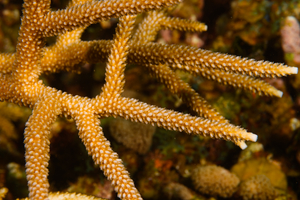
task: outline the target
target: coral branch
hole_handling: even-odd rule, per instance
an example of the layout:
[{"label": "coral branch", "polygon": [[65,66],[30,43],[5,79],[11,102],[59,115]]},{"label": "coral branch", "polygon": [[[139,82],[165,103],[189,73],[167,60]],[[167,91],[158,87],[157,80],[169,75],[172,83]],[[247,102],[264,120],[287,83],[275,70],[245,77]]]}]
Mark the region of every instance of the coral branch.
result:
[{"label": "coral branch", "polygon": [[160,82],[164,83],[169,90],[183,99],[183,101],[187,103],[191,108],[194,111],[200,116],[211,120],[215,120],[220,122],[223,123],[228,123],[228,121],[210,106],[206,100],[204,99],[196,92],[186,83],[177,77],[175,73],[168,67],[164,65],[152,65],[150,66],[146,65],[147,67],[154,75],[156,77],[160,80]]},{"label": "coral branch", "polygon": [[122,93],[124,84],[124,72],[126,64],[125,62],[128,53],[129,45],[129,41],[135,20],[135,16],[127,16],[120,18],[120,22],[119,22],[113,45],[106,69],[106,84],[102,87],[103,93],[107,98],[118,96]]},{"label": "coral branch", "polygon": [[54,122],[56,118],[60,113],[60,107],[55,94],[51,93],[49,95],[45,96],[45,98],[37,103],[30,118],[26,124],[27,128],[25,129],[24,138],[25,147],[26,151],[25,155],[26,161],[26,173],[28,182],[29,190],[29,196],[31,200],[38,199],[44,199],[48,197],[48,192],[49,184],[47,179],[48,173],[48,169],[47,169],[50,156],[49,155],[50,148],[49,144],[50,126]]},{"label": "coral branch", "polygon": [[[90,109],[86,109],[81,113],[75,117],[76,123],[79,131],[79,135],[85,145],[88,152],[93,158],[96,164],[99,164],[101,169],[108,178],[110,180],[111,180],[116,192],[118,193],[119,198],[124,199],[142,199],[139,193],[135,187],[133,182],[129,176],[129,174],[115,152],[110,148],[110,143],[106,139],[103,134],[102,130],[100,126],[100,120],[92,113]],[[85,108],[88,106],[84,106]]]},{"label": "coral branch", "polygon": [[151,1],[147,1],[133,0],[129,1],[125,0],[105,0],[103,1],[94,1],[69,7],[67,9],[63,10],[49,12],[41,23],[40,32],[43,33],[43,37],[48,37],[63,32],[72,30],[76,28],[84,25],[88,25],[96,23],[102,20],[106,20],[113,17],[119,17],[125,15],[132,15],[147,11],[154,9],[160,9],[164,7],[173,5],[180,2],[180,0],[160,0],[155,2]]},{"label": "coral branch", "polygon": [[153,125],[155,124],[160,127],[170,130],[179,131],[184,131],[187,133],[199,134],[210,137],[215,138],[222,138],[233,142],[237,144],[242,148],[246,147],[244,143],[241,145],[240,141],[256,141],[257,137],[255,134],[247,132],[245,130],[227,123],[222,123],[218,121],[213,121],[197,117],[193,117],[187,114],[184,114],[173,111],[160,108],[143,103],[133,99],[129,99],[124,97],[120,98],[111,99],[108,104],[101,104],[96,107],[99,113],[104,113],[109,116],[116,115],[126,119],[129,119],[133,121],[140,122],[148,124],[149,123]]},{"label": "coral branch", "polygon": [[226,71],[232,71],[238,73],[258,76],[263,77],[278,77],[291,74],[297,74],[297,68],[288,66],[283,64],[273,63],[266,61],[254,61],[253,59],[241,58],[237,56],[215,53],[210,51],[187,46],[169,45],[151,43],[146,45],[141,45],[133,47],[130,55],[128,59],[132,62],[150,64],[150,63],[155,64],[163,63],[168,64],[174,68],[182,69],[187,71],[191,71],[197,73],[199,72],[199,68],[218,69]]},{"label": "coral branch", "polygon": [[[159,10],[177,3],[181,0],[101,0],[73,0],[65,10],[51,11],[50,0],[25,0],[21,26],[16,51],[12,54],[0,54],[0,99],[33,108],[33,113],[26,125],[24,136],[26,167],[30,199],[43,200],[48,198],[49,183],[47,179],[49,156],[49,141],[50,127],[58,115],[68,116],[75,120],[79,131],[79,136],[85,145],[88,152],[103,171],[112,184],[121,199],[142,199],[127,171],[103,134],[99,118],[117,116],[142,123],[156,125],[165,129],[179,131],[232,141],[243,149],[247,146],[245,141],[257,141],[257,136],[239,127],[232,125],[207,104],[205,100],[175,74],[173,69],[179,69],[217,81],[221,83],[244,88],[261,94],[281,96],[281,92],[264,82],[249,76],[271,77],[282,76],[297,73],[297,68],[265,61],[260,61],[217,53],[193,47],[176,45],[154,44],[157,32],[163,28],[194,32],[207,30],[202,23],[167,17],[167,9]],[[126,98],[121,96],[124,85],[124,72],[127,64],[134,64],[146,67],[170,90],[184,100],[200,117],[161,108],[144,103],[134,99]],[[53,73],[59,71],[81,72],[77,65],[86,62],[92,63],[99,62],[107,62],[105,78],[106,82],[100,94],[94,98],[74,96],[45,85],[39,78],[44,72]],[[121,17],[113,40],[83,41],[80,38],[83,32],[89,25],[113,17]],[[142,22],[135,33],[131,33],[135,22],[135,15],[145,11],[150,11],[148,15]],[[43,38],[58,35],[55,45],[49,47],[45,47]],[[70,195],[58,195],[58,197],[70,197]]]}]

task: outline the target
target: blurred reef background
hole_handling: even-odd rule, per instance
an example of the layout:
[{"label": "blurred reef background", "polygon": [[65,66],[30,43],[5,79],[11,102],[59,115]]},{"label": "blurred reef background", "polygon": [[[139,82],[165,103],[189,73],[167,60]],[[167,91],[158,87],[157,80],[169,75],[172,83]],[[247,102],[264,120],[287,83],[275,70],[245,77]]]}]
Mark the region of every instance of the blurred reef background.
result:
[{"label": "blurred reef background", "polygon": [[[232,123],[258,135],[258,142],[250,144],[246,150],[242,151],[232,143],[183,133],[168,131],[148,125],[135,123],[116,118],[107,118],[102,120],[102,127],[113,148],[120,156],[144,199],[188,199],[211,200],[217,199],[250,200],[300,200],[300,74],[284,78],[264,79],[283,92],[282,98],[261,96],[223,85],[179,71],[178,75],[187,82]],[[261,60],[285,63],[292,66],[300,67],[300,2],[296,0],[185,0],[170,12],[174,16],[204,22],[208,27],[208,31],[201,33],[188,33],[177,31],[162,30],[157,37],[157,42],[166,43],[186,44],[215,51]],[[49,173],[50,190],[82,193],[113,200],[117,198],[110,183],[88,155],[77,134],[74,121],[60,117],[52,126]],[[24,156],[23,133],[26,122],[31,113],[30,109],[21,107],[5,102],[0,102],[0,199],[2,194],[6,193],[4,200],[10,200],[26,197],[28,193],[24,167],[25,161]],[[124,96],[136,98],[148,103],[187,113],[188,107],[178,98],[174,96],[163,86],[137,66],[128,66],[126,70],[126,80]],[[93,97],[99,93],[104,82],[104,63],[82,65],[82,74],[74,74],[65,72],[40,76],[45,84],[75,95]],[[17,41],[22,5],[22,0],[0,0],[0,52],[14,52]],[[118,19],[112,19],[90,26],[84,33],[81,40],[112,39]],[[53,9],[65,8],[68,0],[52,0]],[[50,45],[55,41],[54,36],[45,42]],[[5,192],[1,188],[8,188]]]}]

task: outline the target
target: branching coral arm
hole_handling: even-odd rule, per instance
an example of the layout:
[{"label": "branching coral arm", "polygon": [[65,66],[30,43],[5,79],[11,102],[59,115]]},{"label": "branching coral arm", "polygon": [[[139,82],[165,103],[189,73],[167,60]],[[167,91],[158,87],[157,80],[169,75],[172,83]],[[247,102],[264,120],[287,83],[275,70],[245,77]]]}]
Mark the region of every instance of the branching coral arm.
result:
[{"label": "branching coral arm", "polygon": [[[283,76],[297,73],[297,68],[288,66],[287,65],[265,61],[255,61],[251,59],[243,58],[224,54],[216,53],[206,50],[200,49],[193,47],[187,47],[175,45],[168,45],[151,43],[149,44],[143,44],[131,47],[128,56],[128,63],[147,64],[158,64],[162,63],[170,65],[174,68],[181,69],[198,74],[201,73],[201,69],[216,69],[224,71],[226,70],[238,73],[266,77],[270,77]],[[82,42],[68,46],[61,50],[61,52],[49,52],[55,57],[57,57],[55,63],[60,63],[64,66],[68,64],[74,65],[83,62],[87,62],[89,58],[91,62],[104,61],[106,60],[109,54],[112,43],[111,41],[95,41],[91,42]],[[52,69],[43,61],[48,56],[44,56],[41,64],[44,72]],[[62,54],[73,55],[70,59]],[[59,58],[58,53],[63,56]],[[71,58],[78,58],[75,60]]]},{"label": "branching coral arm", "polygon": [[[63,193],[57,192],[53,193],[49,193],[49,200],[106,200],[108,199],[99,198],[92,196],[85,195],[78,193],[71,193],[65,192]],[[28,197],[27,198],[21,199],[19,200],[31,200]]]},{"label": "branching coral arm", "polygon": [[[79,71],[74,66],[82,62],[93,62],[106,61],[109,53],[108,49],[111,49],[111,41],[93,41],[89,42],[81,41],[80,37],[85,27],[81,27],[72,31],[64,33],[57,38],[55,45],[44,49],[41,64],[42,72],[55,72],[63,70],[70,71]],[[132,42],[140,44],[153,41],[158,31],[165,27],[169,29],[184,29],[190,31],[199,31],[203,28],[198,29],[197,27],[205,26],[201,23],[195,22],[188,22],[190,21],[166,17],[164,11],[151,11],[139,26],[138,29],[132,38]],[[15,54],[0,54],[0,70],[4,73],[10,73],[12,69],[12,65],[15,58]],[[74,1],[71,5],[75,5]],[[177,21],[181,23],[176,24]]]},{"label": "branching coral arm", "polygon": [[[89,42],[85,42],[81,45],[78,45],[82,42],[80,38],[86,27],[81,27],[69,32],[67,32],[58,36],[55,44],[47,48],[44,48],[43,55],[41,62],[41,68],[42,72],[48,72],[69,71],[79,73],[80,71],[78,59],[80,57],[84,57],[86,48],[82,47]],[[69,47],[73,49],[73,52],[68,51]]]},{"label": "branching coral arm", "polygon": [[148,69],[152,72],[152,74],[160,80],[172,93],[176,94],[186,102],[191,108],[194,111],[200,116],[211,120],[215,120],[220,122],[221,123],[228,123],[228,121],[211,107],[207,102],[205,99],[204,99],[196,92],[186,83],[176,76],[176,74],[168,67],[164,65],[160,64],[161,65],[146,65]]},{"label": "branching coral arm", "polygon": [[101,169],[109,180],[111,180],[116,192],[118,193],[118,197],[122,199],[135,200],[142,199],[139,193],[135,187],[133,182],[118,156],[110,147],[110,142],[106,140],[103,134],[102,129],[100,126],[100,121],[97,116],[93,114],[93,110],[89,109],[87,106],[83,106],[83,110],[74,117],[77,126],[79,130],[79,135],[85,145],[88,152],[93,158],[96,164],[99,164]]},{"label": "branching coral arm", "polygon": [[185,20],[176,18],[167,17],[165,11],[163,10],[161,11],[150,11],[147,16],[142,22],[139,26],[136,32],[133,37],[133,42],[137,42],[140,44],[144,44],[148,42],[152,42],[154,41],[158,31],[162,29],[178,30],[182,31],[195,32],[201,32],[206,30],[207,28],[208,27],[204,24],[196,21]]},{"label": "branching coral arm", "polygon": [[[59,43],[47,48],[44,48],[43,51],[42,58],[40,63],[41,71],[44,72],[72,71],[80,71],[75,66],[82,63],[87,63],[106,62],[111,51],[113,41],[102,40],[98,41],[83,41],[70,43],[60,42]],[[3,70],[2,74],[7,74],[12,73],[12,68],[15,58],[15,54],[0,54],[0,59],[4,61],[0,63],[0,69]],[[73,32],[65,33],[66,34],[70,34]]]},{"label": "branching coral arm", "polygon": [[215,69],[199,68],[199,73],[196,74],[208,79],[216,81],[225,85],[230,85],[234,87],[237,87],[257,93],[260,95],[262,94],[270,96],[275,96],[280,97],[282,96],[282,92],[271,85],[262,80],[250,76],[238,74],[233,73]]},{"label": "branching coral arm", "polygon": [[95,105],[97,113],[106,113],[105,116],[119,116],[123,118],[138,122],[155,125],[170,130],[180,131],[184,131],[188,133],[199,134],[210,137],[215,138],[222,138],[233,142],[238,145],[243,149],[247,147],[244,141],[256,141],[257,137],[255,134],[247,132],[245,130],[227,123],[221,123],[218,121],[213,121],[205,119],[198,117],[194,117],[187,114],[183,114],[173,111],[142,103],[134,99],[119,97],[120,98],[111,99],[111,104],[101,104]]},{"label": "branching coral arm", "polygon": [[50,144],[49,139],[50,131],[50,127],[60,113],[60,109],[57,97],[54,93],[50,93],[46,98],[38,102],[34,108],[33,112],[31,116],[26,124],[27,127],[24,134],[25,139],[24,139],[26,154],[25,152],[26,166],[26,174],[28,182],[29,192],[29,199],[34,200],[46,199],[48,196],[48,192],[49,184],[47,179],[48,173],[48,169],[47,169],[49,158],[50,158],[49,153]]},{"label": "branching coral arm", "polygon": [[37,101],[39,97],[44,90],[44,86],[42,84],[38,79],[41,72],[40,63],[40,59],[42,55],[43,41],[39,32],[38,26],[36,26],[36,22],[42,19],[45,13],[49,12],[50,8],[50,1],[42,0],[38,2],[34,0],[26,0],[23,5],[24,9],[23,11],[22,24],[20,28],[17,46],[15,55],[15,59],[12,66],[11,80],[11,84],[10,89],[13,97],[9,100],[16,102],[21,102],[25,105],[29,105],[33,106]]},{"label": "branching coral arm", "polygon": [[135,44],[136,43],[141,44],[145,44],[145,43],[154,41],[158,31],[160,30],[160,25],[162,21],[165,14],[164,11],[159,11],[156,10],[148,12],[147,16],[143,19],[142,23],[139,24],[138,28],[132,38],[132,42]]},{"label": "branching coral arm", "polygon": [[[264,61],[256,61],[249,59],[217,53],[192,47],[187,47],[175,45],[151,44],[146,44],[142,45],[134,46],[129,50],[128,63],[134,63],[157,64],[161,63],[170,64],[172,67],[182,69],[196,73],[200,73],[200,68],[208,68],[224,70],[231,70],[237,73],[246,74],[264,77],[284,76],[285,75],[297,73],[297,68],[288,66],[281,64]],[[111,41],[93,41],[91,42],[83,42],[71,44],[68,45],[58,51],[45,50],[45,54],[42,59],[41,66],[43,71],[56,71],[64,66],[69,66],[73,66],[82,62],[92,62],[103,61],[108,57]],[[11,58],[5,61],[5,66],[12,64],[13,56],[8,56]],[[48,60],[53,60],[53,62],[48,62]],[[2,56],[6,58],[8,55]],[[67,69],[72,69],[71,67]]]},{"label": "branching coral arm", "polygon": [[[222,121],[224,123],[229,122],[222,116],[217,112],[186,83],[179,79],[175,74],[168,66],[160,64],[158,65],[146,65],[145,66],[167,87],[172,93],[176,94],[189,104],[189,105],[198,115],[209,119],[214,120]],[[133,38],[133,42],[139,42],[140,44],[150,42],[154,40],[158,30],[162,27],[167,27],[171,29],[182,29],[192,31],[199,31],[198,28],[204,26],[204,25],[197,22],[191,22],[184,19],[185,23],[183,23],[183,20],[178,20],[166,17],[164,11],[151,11],[148,15],[143,21],[140,25],[135,34]],[[178,22],[178,24],[175,23]]]},{"label": "branching coral arm", "polygon": [[[84,29],[85,28],[78,28],[78,29],[68,32],[58,36],[56,43],[52,46],[43,48],[42,57],[40,64],[42,73],[43,72],[71,71],[80,71],[74,67],[74,66],[80,63],[88,61],[90,53],[90,51],[98,51],[96,50],[92,50],[97,43],[97,48],[102,48],[100,49],[106,50],[104,56],[103,54],[99,57],[93,62],[106,61],[110,50],[105,49],[107,45],[111,48],[111,41],[95,41],[91,42],[81,41],[80,37]],[[1,74],[8,74],[12,72],[13,68],[13,63],[16,57],[16,53],[4,53],[0,55],[0,66]]]},{"label": "branching coral arm", "polygon": [[[106,61],[109,53],[109,48],[111,48],[112,42],[110,41],[94,41],[92,42],[82,42],[68,45],[63,48],[57,48],[57,50],[51,49],[46,49],[44,53],[45,56],[42,59],[42,71],[48,71],[53,72],[65,69],[65,70],[70,71],[77,70],[72,66],[74,66],[82,62],[89,61],[93,62],[102,61],[102,62]],[[261,80],[260,80],[247,76],[235,74],[228,72],[224,72],[223,70],[203,68],[200,67],[196,68],[188,66],[180,65],[178,68],[189,70],[191,68],[193,69],[193,73],[204,77],[210,79],[215,80],[221,83],[231,85],[235,87],[241,87],[260,94],[262,93],[266,95],[276,96],[280,97],[282,93],[280,91]],[[133,63],[132,59],[135,52],[131,51],[129,53],[129,60]],[[142,55],[139,60],[143,59],[144,60],[146,56]],[[293,67],[288,67],[288,69],[293,70]],[[12,64],[7,61],[7,65]],[[12,54],[9,58],[13,58]],[[6,70],[10,73],[9,69]]]},{"label": "branching coral arm", "polygon": [[298,68],[294,67],[290,67],[286,65],[282,64],[265,61],[256,61],[252,59],[242,58],[236,56],[224,54],[216,53],[210,51],[188,46],[169,45],[150,43],[150,44],[135,46],[132,48],[128,58],[130,62],[150,64],[156,64],[163,63],[168,64],[173,67],[178,69],[182,69],[191,72],[198,73],[200,68],[207,68],[224,70],[238,73],[251,75],[265,77],[278,77],[297,73]]},{"label": "branching coral arm", "polygon": [[90,42],[83,41],[78,42],[65,45],[56,45],[56,44],[52,47],[45,49],[43,57],[41,61],[41,68],[43,72],[73,71],[78,72],[80,71],[78,64],[87,63],[106,62],[112,47],[112,41],[88,41]]},{"label": "branching coral arm", "polygon": [[119,17],[125,15],[131,15],[136,14],[153,9],[160,9],[164,7],[173,5],[180,2],[180,0],[159,0],[155,1],[129,0],[105,0],[103,1],[94,1],[69,7],[63,10],[49,12],[44,18],[43,21],[39,21],[38,24],[41,27],[40,30],[44,37],[48,37],[63,32],[72,30],[80,26],[93,24],[98,22],[104,20],[114,17]]},{"label": "branching coral arm", "polygon": [[135,16],[124,16],[120,18],[120,20],[116,32],[115,38],[113,41],[113,45],[111,51],[111,53],[108,58],[108,63],[106,69],[106,82],[102,89],[103,93],[100,95],[106,97],[104,98],[109,98],[119,96],[123,90],[124,82],[124,73],[129,46],[129,41],[135,20]]},{"label": "branching coral arm", "polygon": [[[147,64],[158,64],[162,63],[167,64],[177,69],[181,69],[195,73],[200,73],[200,68],[226,70],[235,72],[241,74],[246,74],[264,77],[279,77],[297,73],[297,68],[288,66],[287,65],[265,61],[255,61],[251,59],[243,58],[224,54],[216,53],[206,50],[200,49],[193,47],[187,47],[176,45],[168,45],[151,43],[149,44],[144,44],[130,47],[128,58],[128,63]],[[110,53],[108,49],[112,46],[112,41],[94,41],[92,42],[82,42],[65,47],[62,51],[68,55],[76,55],[77,59],[75,60],[66,57],[64,58],[57,58],[56,62],[65,65],[71,61],[73,65],[83,62],[87,62],[89,58],[91,62],[104,61]],[[42,67],[46,72],[49,66],[42,60]],[[55,52],[57,56],[60,52]],[[210,58],[208,54],[212,54]],[[87,51],[80,50],[82,49]]]},{"label": "branching coral arm", "polygon": [[187,20],[185,19],[173,18],[165,16],[162,20],[164,22],[162,23],[161,24],[161,29],[167,29],[184,31],[189,32],[202,32],[207,30],[207,26],[203,23],[202,23],[195,21]]},{"label": "branching coral arm", "polygon": [[[90,109],[88,105],[80,107],[82,108],[81,112],[77,112],[73,115],[76,121],[77,126],[79,130],[79,136],[83,141],[90,155],[92,155],[96,164],[99,164],[104,173],[112,183],[119,197],[123,199],[141,199],[141,196],[134,186],[133,182],[130,178],[128,173],[116,153],[114,153],[110,147],[110,143],[106,140],[100,126],[100,121],[94,113],[94,109]],[[103,98],[110,104],[111,98],[119,97],[123,89],[125,61],[129,45],[128,44],[135,19],[135,16],[122,16],[120,19],[111,51],[108,61],[106,72],[106,83],[103,87],[103,94],[98,96],[92,100],[93,104],[104,101]]]},{"label": "branching coral arm", "polygon": [[53,46],[54,47],[58,49],[62,49],[64,45],[65,46],[76,43],[81,42],[81,40],[80,38],[82,34],[86,28],[87,27],[81,27],[76,29],[75,29],[71,31],[65,33],[58,36],[56,42]]}]

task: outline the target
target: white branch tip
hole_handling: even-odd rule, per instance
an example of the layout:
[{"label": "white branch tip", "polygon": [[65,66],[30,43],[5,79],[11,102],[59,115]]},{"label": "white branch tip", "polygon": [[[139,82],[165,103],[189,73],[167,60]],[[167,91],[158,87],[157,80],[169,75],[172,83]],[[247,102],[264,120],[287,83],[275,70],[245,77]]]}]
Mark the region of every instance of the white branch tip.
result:
[{"label": "white branch tip", "polygon": [[249,134],[249,141],[256,142],[258,137],[256,134],[250,133]]},{"label": "white branch tip", "polygon": [[281,98],[283,94],[283,92],[279,90],[275,90],[274,93],[275,96]]},{"label": "white branch tip", "polygon": [[289,67],[290,69],[290,73],[293,74],[297,74],[298,72],[298,68],[296,67]]},{"label": "white branch tip", "polygon": [[243,141],[241,141],[239,145],[239,146],[243,151],[246,147],[247,149],[247,146],[245,142]]}]

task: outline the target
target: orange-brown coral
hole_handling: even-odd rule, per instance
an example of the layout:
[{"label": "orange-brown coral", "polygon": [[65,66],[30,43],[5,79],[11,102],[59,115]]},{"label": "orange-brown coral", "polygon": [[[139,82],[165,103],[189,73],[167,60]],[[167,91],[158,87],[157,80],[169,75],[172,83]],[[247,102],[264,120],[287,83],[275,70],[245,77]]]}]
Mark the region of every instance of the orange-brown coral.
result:
[{"label": "orange-brown coral", "polygon": [[234,165],[231,170],[234,173],[239,177],[241,181],[245,181],[250,178],[257,175],[264,174],[270,181],[272,185],[278,189],[285,191],[287,188],[287,181],[286,176],[280,168],[280,167],[265,158],[261,158],[251,159],[240,162]]},{"label": "orange-brown coral", "polygon": [[[56,192],[58,193],[50,193],[49,195],[49,199],[52,200],[105,200],[105,199],[93,197],[94,196],[89,196],[81,194],[71,193],[66,193],[68,192],[62,193]],[[29,200],[29,198],[24,198],[26,199],[20,199],[23,200]]]},{"label": "orange-brown coral", "polygon": [[207,166],[197,166],[193,171],[191,176],[194,184],[194,186],[199,192],[213,196],[219,196],[224,198],[231,197],[233,194],[237,189],[240,182],[239,178],[234,174],[224,168],[219,166],[209,165]]},{"label": "orange-brown coral", "polygon": [[155,131],[155,126],[152,126],[148,124],[144,124],[135,122],[131,122],[123,119],[118,118],[113,120],[110,123],[110,131],[113,137],[119,142],[123,144],[128,148],[132,149],[140,154],[145,154],[149,149],[152,143],[152,137]]},{"label": "orange-brown coral", "polygon": [[242,196],[243,200],[271,200],[275,199],[276,195],[276,191],[274,187],[271,183],[268,177],[264,176],[266,175],[260,174],[262,175],[256,175],[241,183],[239,190],[239,195]]},{"label": "orange-brown coral", "polygon": [[168,184],[167,185],[164,189],[164,192],[169,199],[178,198],[176,199],[186,200],[190,200],[196,197],[195,196],[186,186],[185,186],[181,184],[172,182]]}]

